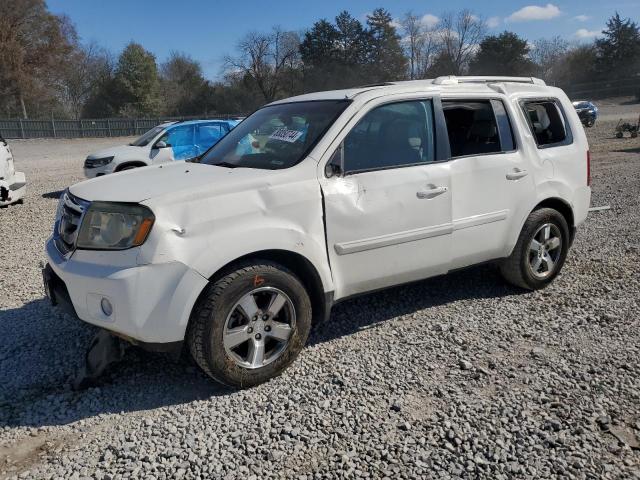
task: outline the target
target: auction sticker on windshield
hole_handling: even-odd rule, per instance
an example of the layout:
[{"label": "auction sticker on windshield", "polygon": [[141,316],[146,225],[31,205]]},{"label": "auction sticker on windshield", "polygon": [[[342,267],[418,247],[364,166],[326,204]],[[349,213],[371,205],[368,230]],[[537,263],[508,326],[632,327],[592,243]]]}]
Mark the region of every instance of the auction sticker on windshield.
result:
[{"label": "auction sticker on windshield", "polygon": [[293,143],[299,139],[303,135],[303,131],[290,130],[285,127],[281,127],[283,128],[279,128],[272,133],[269,138],[287,142],[289,143]]}]

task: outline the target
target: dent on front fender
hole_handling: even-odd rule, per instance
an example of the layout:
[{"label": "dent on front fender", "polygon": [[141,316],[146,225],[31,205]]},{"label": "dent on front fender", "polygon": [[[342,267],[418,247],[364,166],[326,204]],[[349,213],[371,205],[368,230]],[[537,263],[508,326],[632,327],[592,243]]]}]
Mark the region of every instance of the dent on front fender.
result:
[{"label": "dent on front fender", "polygon": [[326,255],[321,191],[317,180],[313,179],[279,183],[266,182],[254,188],[211,195],[185,194],[171,204],[153,205],[152,201],[148,202],[156,216],[156,223],[150,236],[138,255],[138,264],[180,261],[207,278],[213,276],[220,268],[237,259],[253,253],[268,250],[281,250],[294,252],[306,258],[317,269],[326,292],[333,288]]}]

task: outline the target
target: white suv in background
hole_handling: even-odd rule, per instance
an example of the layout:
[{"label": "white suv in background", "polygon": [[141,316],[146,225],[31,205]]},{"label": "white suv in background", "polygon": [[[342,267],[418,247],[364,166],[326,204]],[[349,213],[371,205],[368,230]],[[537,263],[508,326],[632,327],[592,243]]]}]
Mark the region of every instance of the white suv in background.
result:
[{"label": "white suv in background", "polygon": [[586,218],[590,200],[589,150],[584,130],[566,94],[536,79],[500,77],[444,77],[433,80],[402,82],[346,90],[315,93],[274,102],[253,113],[203,156],[199,163],[162,165],[72,185],[61,199],[53,235],[46,244],[48,263],[43,276],[53,302],[65,302],[78,317],[136,345],[165,350],[186,346],[205,372],[227,385],[252,386],[277,375],[294,360],[306,342],[312,323],[327,317],[334,302],[377,289],[422,279],[483,262],[496,260],[507,282],[529,290],[548,286],[562,268],[577,228]]},{"label": "white suv in background", "polygon": [[0,207],[22,201],[26,191],[26,182],[24,173],[15,171],[13,156],[11,150],[6,141],[0,135]]},{"label": "white suv in background", "polygon": [[146,166],[160,164],[175,161],[191,160],[201,155],[238,124],[240,120],[190,120],[192,121],[168,122],[156,126],[128,145],[107,148],[91,154],[86,158],[84,165],[84,173],[87,178],[99,177],[111,173]]}]

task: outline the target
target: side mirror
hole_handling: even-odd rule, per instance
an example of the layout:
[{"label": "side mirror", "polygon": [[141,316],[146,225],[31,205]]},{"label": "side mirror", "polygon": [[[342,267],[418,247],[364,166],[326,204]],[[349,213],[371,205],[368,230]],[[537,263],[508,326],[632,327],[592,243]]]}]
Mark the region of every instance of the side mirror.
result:
[{"label": "side mirror", "polygon": [[161,141],[159,141],[155,144],[154,148],[160,149],[169,147],[172,145],[165,143],[167,142]]},{"label": "side mirror", "polygon": [[344,148],[342,142],[336,151],[335,151],[330,160],[325,166],[325,175],[327,178],[331,178],[335,176],[342,176],[344,172]]}]

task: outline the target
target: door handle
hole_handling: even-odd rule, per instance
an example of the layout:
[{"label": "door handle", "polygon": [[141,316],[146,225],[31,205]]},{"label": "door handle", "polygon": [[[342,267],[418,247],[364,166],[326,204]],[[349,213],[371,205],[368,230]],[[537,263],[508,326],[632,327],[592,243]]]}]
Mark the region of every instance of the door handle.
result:
[{"label": "door handle", "polygon": [[528,172],[525,170],[517,168],[516,168],[511,172],[507,173],[506,176],[507,180],[517,180],[522,178],[528,175]]},{"label": "door handle", "polygon": [[419,190],[416,194],[419,199],[429,199],[439,195],[448,191],[448,187],[439,186],[441,187],[434,187],[426,190],[420,191]]}]

